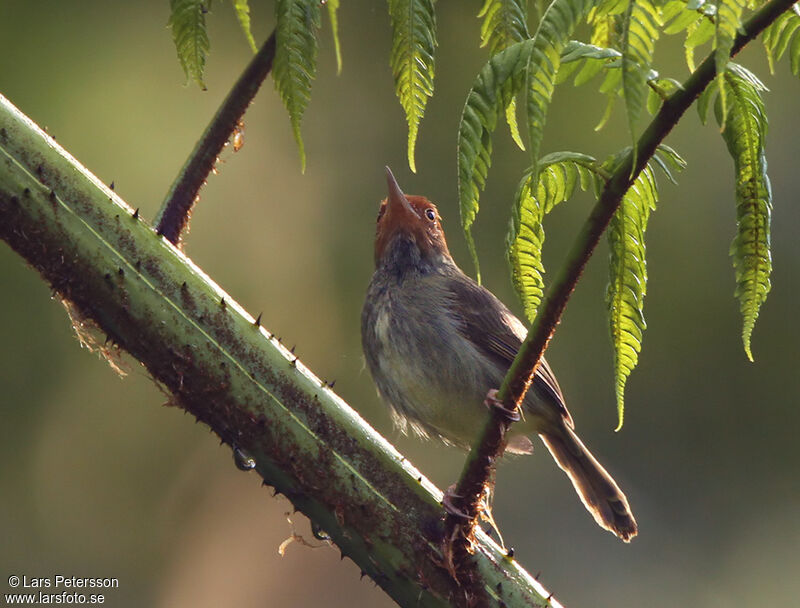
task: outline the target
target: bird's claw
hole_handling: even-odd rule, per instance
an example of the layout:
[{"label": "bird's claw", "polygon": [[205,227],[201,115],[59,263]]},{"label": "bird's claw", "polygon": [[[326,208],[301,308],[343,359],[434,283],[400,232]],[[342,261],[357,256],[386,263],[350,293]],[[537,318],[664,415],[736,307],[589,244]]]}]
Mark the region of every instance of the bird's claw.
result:
[{"label": "bird's claw", "polygon": [[450,515],[461,518],[468,521],[471,519],[465,512],[457,507],[455,503],[456,500],[462,498],[462,496],[455,493],[456,485],[454,484],[447,488],[447,489],[444,493],[442,504],[446,512]]},{"label": "bird's claw", "polygon": [[483,403],[489,408],[493,408],[496,410],[510,422],[518,422],[521,418],[520,409],[515,407],[513,410],[508,409],[503,402],[497,399],[498,389],[490,389]]}]

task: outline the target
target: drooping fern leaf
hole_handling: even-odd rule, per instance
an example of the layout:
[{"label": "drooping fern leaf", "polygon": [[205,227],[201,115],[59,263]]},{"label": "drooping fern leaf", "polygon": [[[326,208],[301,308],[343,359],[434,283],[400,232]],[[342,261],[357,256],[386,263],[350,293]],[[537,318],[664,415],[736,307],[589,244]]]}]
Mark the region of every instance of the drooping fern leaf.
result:
[{"label": "drooping fern leaf", "polygon": [[[704,44],[713,38],[715,31],[715,25],[713,19],[713,13],[706,18],[701,19],[694,22],[686,29],[687,35],[684,43],[685,55],[688,67],[693,72],[696,68],[694,54],[696,48]],[[705,8],[709,8],[713,11],[714,7],[708,4]]]},{"label": "drooping fern leaf", "polygon": [[719,94],[715,104],[715,114],[718,122],[723,128],[722,135],[734,162],[736,177],[736,199],[737,233],[731,246],[737,284],[735,294],[739,300],[743,321],[742,339],[746,355],[752,362],[751,336],[761,306],[766,299],[771,287],[770,278],[771,271],[770,232],[772,197],[765,154],[765,141],[767,130],[767,118],[760,92],[767,89],[750,71],[730,62],[721,86],[725,88],[729,106],[727,116],[723,115]]},{"label": "drooping fern leaf", "polygon": [[599,180],[605,175],[593,157],[573,152],[559,152],[542,157],[538,164],[539,178],[534,180],[529,170],[521,181],[516,195],[506,242],[507,246],[507,256],[515,289],[522,302],[526,316],[530,322],[534,321],[543,293],[544,284],[543,277],[542,249],[545,236],[543,225],[544,218],[557,204],[570,198],[578,185],[585,191],[593,184],[597,190]]},{"label": "drooping fern leaf", "polygon": [[610,332],[614,354],[614,374],[618,416],[617,430],[621,430],[624,420],[624,390],[628,377],[637,364],[646,325],[643,309],[647,280],[645,234],[650,213],[655,208],[658,197],[654,168],[657,166],[662,169],[670,180],[675,181],[669,167],[679,170],[685,168],[685,161],[672,149],[666,146],[659,146],[659,151],[648,164],[625,194],[620,206],[610,222],[607,233],[610,252],[609,265],[610,277],[606,295]]},{"label": "drooping fern leaf", "polygon": [[770,26],[763,33],[763,42],[767,55],[770,72],[774,74],[774,63],[780,60],[783,55],[791,45],[790,60],[791,70],[794,75],[800,76],[800,35],[796,35],[800,27],[800,5],[794,4],[790,10],[784,13]]},{"label": "drooping fern leaf", "polygon": [[[621,80],[622,53],[615,48],[601,47],[572,40],[565,46],[561,59],[561,65],[556,79],[557,85],[574,75],[573,85],[579,86],[588,82],[601,72],[605,72],[605,77],[599,89],[608,99],[605,113],[600,124],[594,129],[599,130],[607,121],[616,98],[623,93],[619,85]],[[665,99],[683,85],[671,78],[661,78],[655,70],[650,69],[645,77],[648,86],[647,109],[652,114],[656,113]]]},{"label": "drooping fern leaf", "polygon": [[622,42],[622,86],[631,137],[636,140],[636,124],[645,103],[648,74],[651,68],[655,42],[659,38],[660,18],[658,10],[650,0],[630,0],[624,16]]},{"label": "drooping fern leaf", "polygon": [[[491,57],[513,44],[524,40],[530,37],[527,26],[527,0],[486,0],[478,16],[483,19],[481,30],[481,47],[488,46]],[[513,139],[520,149],[524,149],[516,116],[516,101],[513,99],[506,109],[506,119]]]},{"label": "drooping fern leaf", "polygon": [[592,28],[590,39],[590,44],[602,47],[615,47],[619,45],[619,39],[621,32],[621,16],[625,11],[627,7],[627,0],[600,0],[589,12],[587,16],[587,22]]},{"label": "drooping fern leaf", "polygon": [[[745,0],[715,0],[716,8],[714,42],[714,55],[718,83],[722,84],[723,79],[735,38],[741,25],[741,18],[745,4]],[[727,113],[727,89],[724,85],[719,87],[719,99],[723,124]]]},{"label": "drooping fern leaf", "polygon": [[428,97],[433,96],[434,84],[434,52],[436,44],[436,25],[433,0],[389,0],[389,7],[392,29],[392,45],[390,62],[395,83],[396,94],[405,112],[408,125],[408,160],[411,170],[416,172],[415,159],[415,147],[420,122],[424,114]]},{"label": "drooping fern leaf", "polygon": [[251,29],[250,8],[249,10],[248,0],[232,0],[237,17],[247,41],[254,53],[257,52],[257,48]]},{"label": "drooping fern leaf", "polygon": [[527,115],[531,164],[534,176],[538,175],[536,169],[547,112],[554,88],[556,76],[560,66],[562,52],[576,27],[596,4],[598,0],[554,0],[546,11],[534,37],[529,66],[526,77],[527,99]]},{"label": "drooping fern leaf", "polygon": [[306,158],[301,132],[302,117],[310,98],[311,82],[315,75],[318,50],[316,31],[320,26],[320,4],[318,0],[277,0],[275,5],[277,21],[276,30],[276,50],[272,73],[279,94],[289,114],[295,139],[299,150],[302,170],[305,170]]},{"label": "drooping fern leaf", "polygon": [[195,81],[201,88],[205,89],[203,76],[206,58],[210,47],[205,18],[208,8],[206,0],[170,0],[170,14],[168,25],[171,29],[179,60],[187,78]]},{"label": "drooping fern leaf", "polygon": [[340,0],[326,0],[334,45],[337,68],[337,74],[341,74],[342,68],[342,58],[341,49],[338,31],[338,14],[337,12],[340,4]]},{"label": "drooping fern leaf", "polygon": [[701,94],[697,101],[697,109],[701,122],[705,125],[707,121],[708,110],[710,103],[718,92],[719,85],[719,81],[715,79],[715,80],[711,82]]},{"label": "drooping fern leaf", "polygon": [[538,155],[547,107],[551,98],[562,51],[575,27],[593,5],[594,0],[554,0],[544,14],[537,33],[533,38],[514,44],[492,57],[480,72],[468,96],[459,126],[458,147],[458,161],[459,173],[458,184],[461,222],[479,280],[478,259],[470,229],[479,210],[480,193],[484,186],[491,160],[491,137],[496,127],[499,113],[509,105],[524,83],[528,83],[527,114],[533,167],[538,161]]},{"label": "drooping fern leaf", "polygon": [[668,35],[681,33],[705,16],[695,8],[691,7],[683,0],[669,0],[662,8],[662,21],[664,25],[662,30],[664,34]]},{"label": "drooping fern leaf", "polygon": [[570,40],[562,51],[561,64],[556,79],[556,85],[564,82],[577,72],[573,83],[575,87],[586,83],[608,66],[610,62],[621,58],[621,52],[614,48],[608,47],[603,47],[574,40]]},{"label": "drooping fern leaf", "polygon": [[513,45],[491,58],[481,71],[468,96],[459,126],[458,145],[458,186],[461,222],[470,253],[476,268],[477,280],[480,281],[479,265],[471,228],[479,209],[479,198],[487,177],[491,159],[492,145],[491,136],[496,127],[499,112],[505,109],[523,85],[525,71],[533,44],[532,39]]},{"label": "drooping fern leaf", "polygon": [[618,415],[617,431],[622,427],[624,419],[624,388],[629,375],[637,363],[646,324],[643,313],[643,308],[647,279],[644,236],[651,209],[655,209],[657,194],[653,170],[648,166],[641,173],[624,197],[607,230],[610,252],[609,268],[610,278],[606,296],[612,345],[614,353],[614,373]]}]

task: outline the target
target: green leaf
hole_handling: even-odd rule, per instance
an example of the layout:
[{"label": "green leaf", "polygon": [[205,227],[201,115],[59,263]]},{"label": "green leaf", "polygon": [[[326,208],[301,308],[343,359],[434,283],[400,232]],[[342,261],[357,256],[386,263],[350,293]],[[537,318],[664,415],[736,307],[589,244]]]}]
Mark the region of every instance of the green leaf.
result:
[{"label": "green leaf", "polygon": [[561,54],[578,24],[596,4],[597,0],[554,0],[548,8],[533,39],[533,46],[526,77],[527,101],[527,115],[529,139],[529,152],[534,176],[538,175],[536,168],[547,113],[554,89],[556,76],[560,66]]},{"label": "green leaf", "polygon": [[588,12],[587,21],[592,29],[590,39],[590,43],[597,46],[613,48],[619,46],[621,29],[621,16],[625,11],[627,4],[627,0],[601,0]]},{"label": "green leaf", "polygon": [[520,133],[517,118],[517,108],[516,99],[513,98],[506,108],[505,114],[511,137],[514,142],[521,150],[525,151],[525,146]]},{"label": "green leaf", "polygon": [[646,324],[643,313],[647,276],[644,237],[650,212],[654,209],[657,199],[657,190],[652,167],[648,165],[640,174],[623,198],[620,206],[610,222],[607,233],[610,251],[610,278],[606,296],[609,318],[609,324],[614,356],[615,389],[618,412],[618,431],[622,428],[624,417],[624,391],[627,378],[637,363]]},{"label": "green leaf", "polygon": [[556,85],[567,80],[580,68],[573,82],[574,86],[579,86],[587,82],[609,65],[609,60],[615,60],[621,58],[621,53],[615,49],[593,45],[572,40],[562,49],[561,64],[556,79]]},{"label": "green leaf", "polygon": [[694,50],[698,47],[711,40],[715,33],[715,27],[713,21],[703,18],[690,25],[687,29],[687,37],[684,43],[685,53],[687,64],[690,70],[694,71],[696,68],[694,60]]},{"label": "green leaf", "polygon": [[649,89],[648,93],[647,106],[648,112],[652,115],[656,114],[665,100],[675,92],[683,87],[680,83],[674,79],[666,78],[656,78],[648,81]]},{"label": "green leaf", "polygon": [[331,25],[331,30],[334,44],[335,54],[337,65],[337,74],[341,74],[342,68],[342,58],[340,42],[338,31],[338,16],[337,12],[340,4],[339,0],[326,0],[329,18]]},{"label": "green leaf", "polygon": [[[741,18],[745,5],[744,0],[715,0],[716,11],[714,41],[714,56],[718,83],[722,82],[736,35],[741,25]],[[727,88],[721,85],[719,98],[722,115],[722,123],[724,123],[727,112]]]},{"label": "green leaf", "polygon": [[660,144],[652,159],[652,163],[660,168],[672,184],[678,185],[672,174],[671,169],[681,171],[686,168],[687,164],[685,160],[672,148],[664,144]]},{"label": "green leaf", "polygon": [[257,52],[257,48],[251,29],[250,8],[249,10],[248,0],[232,0],[235,11],[239,22],[241,26],[247,41],[254,53]]},{"label": "green leaf", "polygon": [[790,56],[792,73],[800,77],[800,36],[796,35],[800,26],[800,6],[796,4],[789,10],[784,13],[771,25],[764,32],[762,38],[767,55],[770,72],[774,74],[774,63],[780,60],[791,44]]},{"label": "green leaf", "polygon": [[651,66],[655,42],[659,37],[660,16],[655,6],[648,0],[629,0],[623,23],[622,50],[622,78],[623,92],[631,137],[636,140],[636,123],[645,104],[647,81]]},{"label": "green leaf", "polygon": [[[525,40],[530,37],[527,26],[527,0],[486,0],[478,16],[483,19],[481,27],[481,47],[487,46],[492,57],[512,44]],[[516,115],[516,103],[513,99],[506,109],[506,119],[513,139],[520,149],[525,149],[519,131]]]},{"label": "green leaf", "polygon": [[171,29],[179,60],[187,79],[193,79],[202,89],[206,89],[203,79],[205,63],[210,46],[206,28],[205,16],[208,10],[205,0],[170,0],[171,13],[169,18],[168,25]]},{"label": "green leaf", "polygon": [[306,157],[301,132],[302,117],[310,99],[311,81],[315,77],[318,49],[316,30],[321,26],[320,4],[318,0],[276,0],[276,50],[272,73],[279,94],[289,114],[295,139],[298,145],[302,170],[305,171]]},{"label": "green leaf", "polygon": [[479,209],[480,192],[484,186],[491,160],[492,143],[491,136],[496,127],[499,113],[509,104],[524,83],[524,74],[533,46],[533,39],[513,45],[491,58],[481,71],[468,96],[459,126],[458,145],[458,161],[459,177],[458,184],[461,222],[469,250],[476,267],[478,281],[480,276],[477,254],[471,232],[471,228]]},{"label": "green leaf", "polygon": [[708,110],[711,101],[715,93],[717,93],[719,84],[717,80],[715,80],[710,83],[699,97],[697,103],[697,109],[701,122],[705,125],[707,120]]},{"label": "green leaf", "polygon": [[765,108],[760,93],[767,89],[754,75],[738,65],[730,63],[721,86],[725,88],[728,101],[727,117],[723,112],[719,94],[715,106],[715,115],[722,128],[722,135],[734,162],[736,178],[736,200],[737,232],[731,247],[737,286],[735,291],[743,318],[743,344],[746,355],[752,362],[751,336],[759,311],[771,288],[770,277],[771,272],[770,231],[772,197],[765,154],[765,140],[767,132],[767,120]]},{"label": "green leaf", "polygon": [[662,12],[662,17],[665,24],[663,32],[668,35],[680,33],[689,28],[696,25],[699,20],[705,18],[703,14],[697,10],[688,8],[686,3],[681,0],[670,0],[665,6]]},{"label": "green leaf", "polygon": [[396,94],[405,112],[408,125],[408,160],[411,170],[416,172],[415,159],[415,148],[419,124],[424,114],[427,98],[433,95],[434,87],[434,52],[436,44],[436,25],[433,0],[389,0],[389,7],[392,29],[391,69],[394,77]]},{"label": "green leaf", "polygon": [[520,183],[516,196],[507,237],[507,256],[515,289],[523,304],[525,313],[530,322],[534,320],[543,294],[544,282],[543,277],[542,248],[545,236],[543,225],[544,218],[557,204],[570,198],[578,184],[585,192],[594,182],[595,188],[604,175],[593,157],[573,152],[562,152],[544,156],[538,164],[539,170],[538,179],[534,180],[529,170]]},{"label": "green leaf", "polygon": [[537,32],[533,38],[512,45],[491,58],[481,70],[468,96],[459,126],[458,147],[459,197],[461,221],[468,247],[480,279],[477,254],[471,232],[471,227],[478,213],[480,193],[484,186],[491,160],[492,145],[491,137],[496,127],[499,113],[504,110],[519,91],[524,83],[528,84],[527,110],[532,166],[537,162],[546,113],[553,90],[561,53],[575,27],[594,4],[594,0],[554,0],[545,12]]}]

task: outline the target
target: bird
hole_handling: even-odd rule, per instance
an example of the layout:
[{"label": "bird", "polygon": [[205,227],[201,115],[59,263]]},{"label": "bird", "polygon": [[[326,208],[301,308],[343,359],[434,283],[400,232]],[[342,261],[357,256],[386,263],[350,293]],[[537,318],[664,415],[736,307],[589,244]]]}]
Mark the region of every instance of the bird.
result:
[{"label": "bird", "polygon": [[[487,409],[483,402],[488,390],[499,387],[527,332],[524,324],[493,294],[460,270],[449,252],[438,208],[424,196],[405,195],[387,166],[386,171],[388,194],[379,207],[374,248],[375,269],[371,278],[361,314],[361,337],[366,363],[382,400],[389,406],[394,423],[404,432],[410,429],[424,437],[436,438],[464,449],[470,449],[487,420]],[[560,468],[567,474],[578,495],[598,525],[628,543],[639,530],[625,494],[578,437],[561,389],[549,364],[543,357],[522,404],[522,419],[510,427],[506,452],[518,454],[533,453],[532,437],[538,435]]]}]

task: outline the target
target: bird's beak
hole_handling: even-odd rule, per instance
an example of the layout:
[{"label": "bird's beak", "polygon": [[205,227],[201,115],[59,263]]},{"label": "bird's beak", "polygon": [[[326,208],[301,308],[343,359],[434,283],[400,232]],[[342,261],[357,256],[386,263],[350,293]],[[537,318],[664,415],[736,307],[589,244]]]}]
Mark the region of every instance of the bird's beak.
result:
[{"label": "bird's beak", "polygon": [[375,255],[376,265],[380,261],[388,245],[397,234],[404,234],[411,237],[422,248],[426,247],[427,239],[425,228],[419,216],[397,183],[390,169],[386,166],[386,175],[388,190],[388,196],[384,204],[383,212],[378,222],[375,246]]},{"label": "bird's beak", "polygon": [[399,186],[390,168],[385,166],[388,191],[387,206],[387,213],[392,215],[399,219],[410,214],[416,220],[417,216],[406,197]]}]

